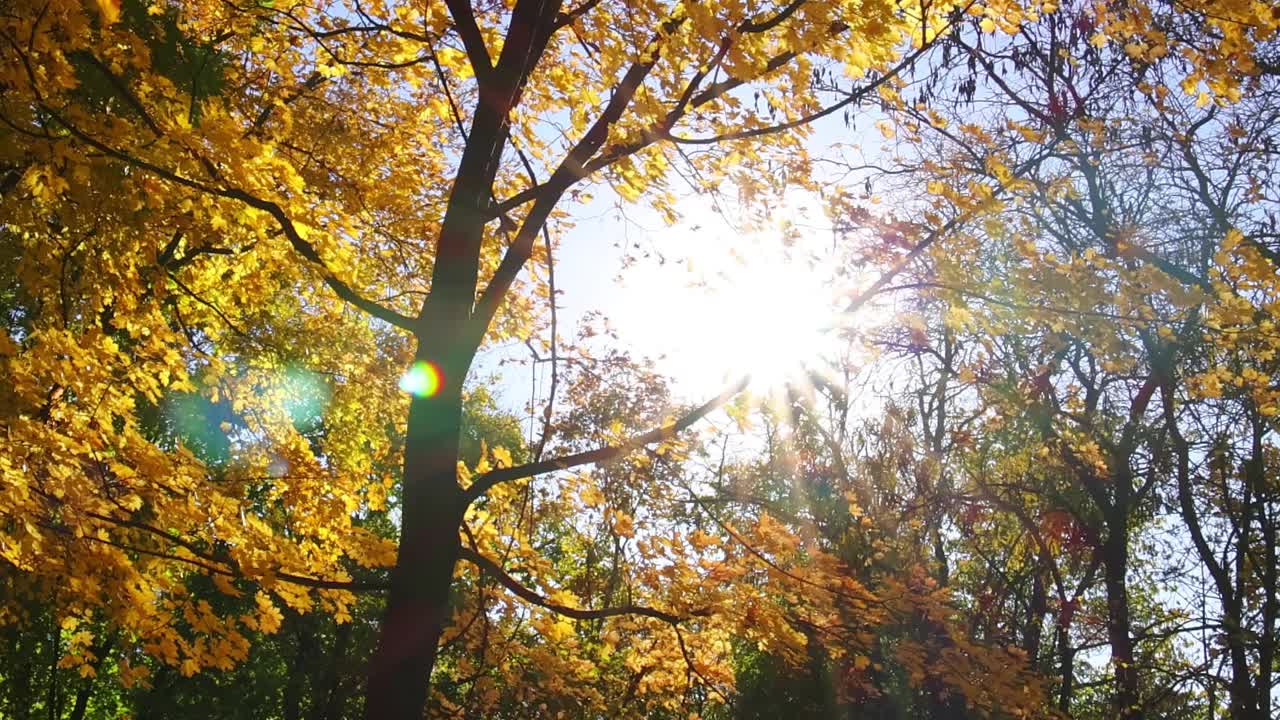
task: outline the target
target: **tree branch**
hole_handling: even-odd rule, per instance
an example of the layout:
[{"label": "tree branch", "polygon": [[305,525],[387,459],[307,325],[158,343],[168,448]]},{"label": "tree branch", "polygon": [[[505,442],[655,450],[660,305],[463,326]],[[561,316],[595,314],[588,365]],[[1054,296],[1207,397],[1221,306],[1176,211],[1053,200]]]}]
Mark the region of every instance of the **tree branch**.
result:
[{"label": "tree branch", "polygon": [[186,177],[102,142],[80,129],[47,104],[38,88],[38,78],[27,57],[11,39],[5,36],[19,53],[38,106],[77,139],[112,157],[185,187],[212,195],[238,200],[250,206],[268,213],[276,220],[296,251],[319,266],[325,283],[342,299],[369,314],[404,330],[414,331],[414,324],[411,319],[362,296],[330,271],[313,246],[301,237],[288,214],[276,203],[252,195],[238,188],[219,187]]},{"label": "tree branch", "polygon": [[[505,587],[515,595],[528,602],[563,616],[581,620],[592,620],[625,615],[637,615],[653,618],[674,625],[689,619],[677,615],[645,606],[629,605],[596,609],[578,609],[555,603],[522,584],[508,574],[495,562],[470,547],[463,546],[460,551],[460,558],[471,563]],[[710,612],[704,609],[691,612],[689,617],[706,616]]]},{"label": "tree branch", "polygon": [[550,472],[588,464],[605,463],[619,458],[641,447],[673,437],[677,433],[691,426],[726,403],[747,386],[749,378],[744,377],[716,396],[675,421],[636,436],[623,443],[565,456],[508,468],[500,468],[480,475],[465,491],[464,498],[468,505],[497,485],[503,483]]},{"label": "tree branch", "polygon": [[542,186],[546,190],[540,193],[475,307],[470,324],[471,341],[478,345],[524,264],[531,255],[534,241],[563,193],[587,174],[585,164],[599,149],[607,139],[610,127],[619,120],[659,57],[659,43],[664,34],[672,31],[681,22],[673,19],[665,22],[642,56],[627,70],[601,114]]},{"label": "tree branch", "polygon": [[[492,205],[493,186],[509,136],[512,111],[518,106],[529,77],[545,52],[554,30],[554,21],[559,12],[560,0],[518,0],[512,11],[502,49],[496,64],[479,85],[467,141],[458,164],[448,202],[436,242],[436,262],[432,271],[431,294],[420,310],[416,323],[420,332],[441,332],[441,325],[449,326],[451,332],[461,331],[475,348],[484,334],[476,338],[471,321],[480,271],[480,252],[487,209]],[[450,6],[457,13],[465,10],[465,4],[451,0]]]},{"label": "tree branch", "polygon": [[359,294],[350,286],[335,276],[325,263],[313,245],[303,239],[288,214],[275,202],[264,200],[238,189],[230,189],[224,192],[227,197],[238,199],[254,208],[265,211],[275,219],[295,250],[305,258],[318,266],[323,280],[339,297],[368,314],[401,329],[411,332],[415,332],[416,324],[412,319]]},{"label": "tree branch", "polygon": [[[730,45],[725,41],[705,67],[694,75],[675,108],[654,127],[643,132],[640,140],[615,148],[596,159],[584,158],[584,173],[589,174],[638,151],[661,139],[671,139],[666,135],[688,108],[697,108],[758,77],[747,79],[729,79],[712,85],[700,93],[694,94],[704,78],[723,58]],[[497,217],[525,204],[540,199],[553,190],[549,182],[530,187],[492,205],[488,210],[488,218]],[[772,17],[759,22],[746,21],[735,28],[740,34],[760,33],[773,28],[788,18],[804,4],[805,0],[795,0]],[[773,57],[766,65],[763,75],[778,69],[799,55],[800,51],[791,51]],[[843,23],[833,23],[830,29],[832,38],[850,29]],[[786,128],[777,128],[753,134],[779,131]],[[817,119],[821,114],[810,119]]]},{"label": "tree branch", "polygon": [[482,84],[486,83],[493,68],[490,56],[472,10],[471,3],[466,0],[446,0],[446,4],[478,82]]},{"label": "tree branch", "polygon": [[862,100],[885,83],[897,77],[905,70],[911,67],[925,52],[933,47],[935,41],[930,41],[919,48],[896,66],[860,88],[852,91],[843,99],[822,109],[794,120],[769,126],[742,130],[719,135],[700,137],[686,137],[667,134],[666,138],[676,143],[701,145],[714,144],[726,141],[746,139],[786,131],[810,124]]},{"label": "tree branch", "polygon": [[[124,528],[132,528],[160,537],[190,552],[195,557],[189,558],[131,546],[119,545],[110,541],[102,541],[126,549],[161,558],[185,562],[203,569],[208,573],[260,582],[261,578],[245,574],[234,560],[217,556],[204,550],[194,543],[162,529],[134,520],[125,520],[90,511],[84,511],[85,516]],[[333,589],[353,591],[378,590],[387,588],[386,583],[326,580],[281,572],[270,572],[275,578],[293,584],[319,589]],[[85,538],[100,540],[86,532]],[[225,568],[217,567],[224,564]]]}]

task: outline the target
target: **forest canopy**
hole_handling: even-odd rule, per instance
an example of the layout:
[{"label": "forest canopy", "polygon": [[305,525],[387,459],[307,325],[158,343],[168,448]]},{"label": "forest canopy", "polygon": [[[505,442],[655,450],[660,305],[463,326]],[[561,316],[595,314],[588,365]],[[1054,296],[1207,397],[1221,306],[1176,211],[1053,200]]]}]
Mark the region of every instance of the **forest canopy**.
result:
[{"label": "forest canopy", "polygon": [[[1280,714],[1280,442],[1280,8],[1261,0],[478,0],[7,0],[0,20],[0,718],[38,718],[582,718],[1185,718],[1263,720]],[[626,333],[704,335],[734,374],[723,386],[698,387]],[[572,289],[598,277],[663,277],[639,311],[597,303]],[[695,258],[719,278],[687,304],[674,288]]]}]

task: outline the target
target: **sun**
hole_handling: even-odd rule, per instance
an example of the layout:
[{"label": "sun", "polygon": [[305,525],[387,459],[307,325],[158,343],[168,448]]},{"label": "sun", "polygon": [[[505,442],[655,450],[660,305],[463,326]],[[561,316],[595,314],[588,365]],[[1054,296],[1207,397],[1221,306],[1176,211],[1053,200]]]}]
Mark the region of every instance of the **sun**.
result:
[{"label": "sun", "polygon": [[622,335],[659,362],[659,369],[672,378],[679,393],[698,397],[749,376],[752,395],[761,396],[782,392],[818,373],[839,350],[845,319],[841,312],[843,297],[834,279],[836,262],[774,242],[738,238],[733,242],[708,237],[691,244],[697,254],[676,267],[668,266],[632,274],[611,315]]},{"label": "sun", "polygon": [[814,376],[837,382],[835,370],[851,350],[855,325],[866,320],[865,314],[848,312],[856,278],[824,217],[811,209],[822,199],[800,195],[777,205],[770,219],[728,215],[719,208],[688,206],[683,221],[650,238],[655,259],[628,266],[627,273],[603,295],[612,335],[654,362],[656,370],[670,379],[673,393],[686,398],[706,397],[750,377],[749,393],[759,401],[776,400],[798,389],[807,395]]},{"label": "sun", "polygon": [[758,394],[778,391],[819,371],[824,357],[829,357],[836,344],[839,327],[837,300],[821,268],[780,256],[752,261],[746,259],[720,274],[719,282],[707,285],[706,307],[699,314],[708,317],[706,342],[708,353],[703,362],[723,367],[724,372],[750,376],[752,391]]}]

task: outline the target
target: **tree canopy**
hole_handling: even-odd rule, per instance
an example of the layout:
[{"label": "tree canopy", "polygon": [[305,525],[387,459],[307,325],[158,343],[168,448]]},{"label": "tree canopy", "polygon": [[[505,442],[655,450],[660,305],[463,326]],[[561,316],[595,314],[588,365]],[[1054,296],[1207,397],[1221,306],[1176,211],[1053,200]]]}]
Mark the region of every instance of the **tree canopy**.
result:
[{"label": "tree canopy", "polygon": [[[561,718],[948,717],[1271,717],[1277,698],[1280,283],[1280,9],[1260,1],[796,0],[785,2],[314,0],[11,0],[0,12],[0,648],[0,714],[6,717]],[[756,221],[779,213],[797,193],[823,204],[831,252],[821,261],[851,281],[821,325],[839,346],[770,389],[740,381],[682,398],[655,364],[589,318],[574,336],[559,320],[556,257],[585,250],[571,228],[593,197],[676,224],[697,202]],[[493,390],[483,352],[526,346],[543,391],[525,408]]]}]

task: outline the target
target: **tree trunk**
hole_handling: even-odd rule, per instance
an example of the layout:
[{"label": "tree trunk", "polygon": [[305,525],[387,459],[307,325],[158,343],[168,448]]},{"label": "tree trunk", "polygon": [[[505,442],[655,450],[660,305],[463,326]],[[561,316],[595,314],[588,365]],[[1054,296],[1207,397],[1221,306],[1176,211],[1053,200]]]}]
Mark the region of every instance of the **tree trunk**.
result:
[{"label": "tree trunk", "polygon": [[[515,239],[477,303],[483,240],[496,177],[507,141],[512,110],[518,107],[527,79],[543,56],[560,14],[561,0],[521,1],[514,5],[497,63],[483,60],[477,70],[477,104],[436,243],[430,293],[419,314],[417,361],[433,363],[442,375],[438,394],[411,400],[405,448],[400,542],[378,644],[370,663],[365,712],[367,720],[420,720],[426,703],[439,640],[448,615],[453,572],[460,553],[460,527],[466,503],[457,481],[462,385],[488,325],[528,255],[528,250],[560,196],[578,177],[558,171],[523,220]],[[590,157],[607,138],[608,122],[597,130],[594,144],[581,141],[575,151]],[[446,3],[455,20],[475,23],[467,2]]]},{"label": "tree trunk", "polygon": [[305,669],[309,666],[315,650],[315,644],[309,620],[295,612],[290,611],[290,628],[295,640],[295,664],[288,676],[282,695],[282,715],[284,720],[299,720],[301,716],[301,707],[305,677]]},{"label": "tree trunk", "polygon": [[1107,628],[1114,670],[1115,692],[1113,700],[1114,717],[1130,720],[1140,720],[1144,714],[1139,702],[1138,675],[1134,662],[1133,642],[1130,633],[1130,611],[1127,593],[1127,542],[1128,538],[1127,513],[1122,509],[1117,509],[1108,523],[1108,536],[1102,547],[1105,589],[1107,594],[1108,617]]},{"label": "tree trunk", "polygon": [[1070,709],[1075,689],[1074,684],[1074,666],[1075,650],[1071,647],[1069,627],[1060,623],[1057,633],[1057,641],[1059,660],[1059,672],[1061,679],[1058,696],[1058,710],[1065,716],[1070,716]]},{"label": "tree trunk", "polygon": [[1266,716],[1259,713],[1254,696],[1252,680],[1246,646],[1246,634],[1240,619],[1241,609],[1238,602],[1224,611],[1224,626],[1231,664],[1231,675],[1229,687],[1230,697],[1230,713],[1233,720],[1264,720]]},{"label": "tree trunk", "polygon": [[[1232,583],[1230,564],[1218,562],[1214,551],[1205,538],[1193,496],[1189,445],[1177,426],[1172,407],[1172,392],[1166,387],[1163,391],[1165,399],[1165,414],[1177,460],[1177,486],[1180,511],[1194,546],[1203,565],[1209,572],[1219,596],[1222,613],[1222,628],[1231,667],[1231,676],[1228,684],[1230,716],[1235,720],[1260,720],[1266,717],[1270,709],[1259,705],[1259,699],[1255,693],[1248,654],[1248,634],[1244,622],[1245,615],[1244,556],[1249,550],[1249,527],[1251,520],[1251,501],[1254,476],[1252,459],[1246,468],[1246,483],[1241,517],[1231,520],[1237,529],[1236,550],[1236,578]],[[1254,457],[1261,457],[1260,436],[1254,433]]]},{"label": "tree trunk", "polygon": [[1027,616],[1023,632],[1023,649],[1027,656],[1028,668],[1033,671],[1039,671],[1039,653],[1042,637],[1044,620],[1048,611],[1046,591],[1041,573],[1037,568],[1033,576],[1033,585],[1029,602]]},{"label": "tree trunk", "polygon": [[1277,620],[1280,615],[1280,584],[1276,581],[1280,573],[1280,564],[1277,560],[1277,530],[1275,517],[1268,509],[1268,503],[1264,502],[1262,519],[1265,553],[1265,568],[1263,574],[1263,607],[1259,649],[1258,703],[1261,715],[1265,716],[1270,712],[1276,644]]},{"label": "tree trunk", "polygon": [[447,364],[439,393],[431,397],[416,397],[411,401],[405,450],[400,542],[378,643],[371,661],[367,686],[365,717],[369,720],[420,720],[427,698],[440,635],[447,620],[453,572],[460,552],[459,530],[464,507],[456,477],[461,415],[461,385],[466,366]]},{"label": "tree trunk", "polygon": [[84,680],[77,692],[71,713],[66,720],[83,720],[86,714],[88,703],[92,696],[95,686],[95,678],[102,665],[113,649],[118,633],[114,631],[92,650],[96,658],[92,664],[94,674]]},{"label": "tree trunk", "polygon": [[[8,626],[5,630],[9,638],[7,653],[9,658],[21,659],[15,676],[6,678],[6,682],[11,683],[6,697],[9,714],[16,720],[31,720],[31,707],[35,704],[32,687],[37,645],[28,645],[26,639],[35,637],[35,633],[28,634],[26,625],[16,624]],[[0,713],[5,709],[0,706]]]},{"label": "tree trunk", "polygon": [[[58,720],[62,714],[59,681],[59,673],[57,665],[61,652],[60,646],[61,636],[56,613],[51,607],[49,614],[50,625],[49,668],[49,680],[47,696],[47,711],[49,720]],[[53,608],[57,607],[55,602]]]},{"label": "tree trunk", "polygon": [[[1242,589],[1237,595],[1237,614],[1241,625],[1238,629],[1240,661],[1237,666],[1235,646],[1233,649],[1233,671],[1235,666],[1242,668],[1238,682],[1233,672],[1233,681],[1240,684],[1244,702],[1248,704],[1247,717],[1262,720],[1270,716],[1270,701],[1274,652],[1274,623],[1277,611],[1276,584],[1276,543],[1275,528],[1268,516],[1268,497],[1263,440],[1269,429],[1254,416],[1250,457],[1245,468],[1247,495],[1253,498],[1252,503],[1246,503],[1242,523],[1248,528],[1256,515],[1263,558],[1263,568],[1253,570],[1261,575],[1262,617],[1256,634],[1258,651],[1258,675],[1256,685],[1251,674],[1245,645],[1249,640],[1248,628],[1242,627],[1245,615],[1243,561],[1238,582]],[[1241,562],[1249,551],[1242,532],[1240,556]]]},{"label": "tree trunk", "polygon": [[342,670],[348,658],[352,633],[352,623],[348,622],[337,627],[329,663],[325,669],[323,679],[314,691],[309,720],[340,720],[344,694],[342,690]]}]

